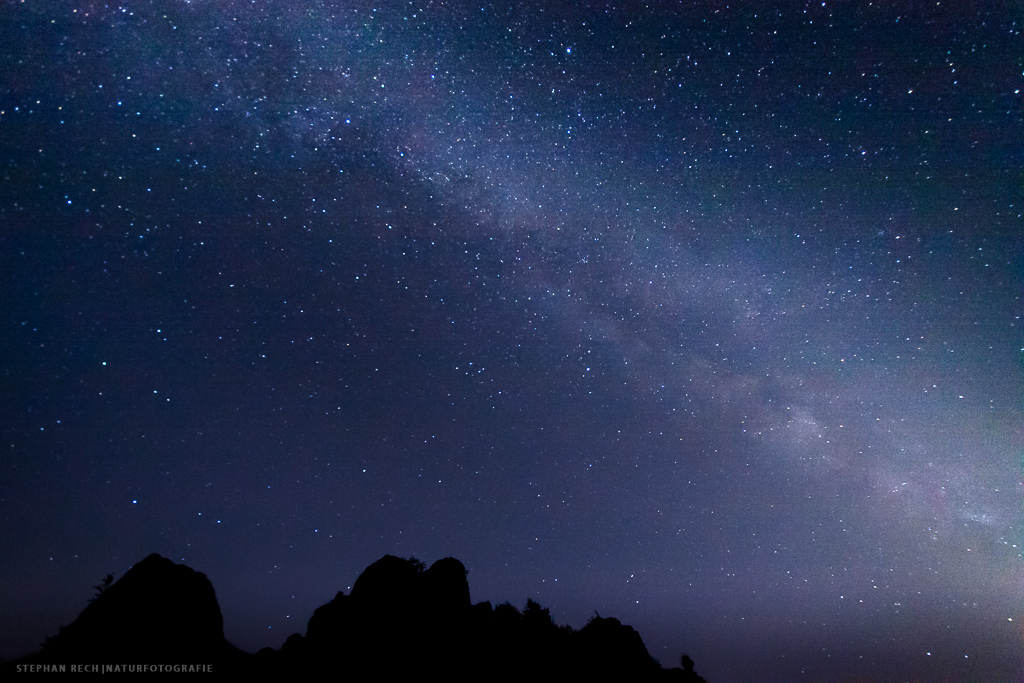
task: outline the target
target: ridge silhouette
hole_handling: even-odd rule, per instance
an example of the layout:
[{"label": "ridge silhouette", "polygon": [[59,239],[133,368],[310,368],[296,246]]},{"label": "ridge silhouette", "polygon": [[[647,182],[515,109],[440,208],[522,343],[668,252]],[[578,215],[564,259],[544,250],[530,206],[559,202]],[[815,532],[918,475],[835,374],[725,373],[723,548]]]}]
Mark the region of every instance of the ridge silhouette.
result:
[{"label": "ridge silhouette", "polygon": [[280,649],[264,648],[254,655],[239,650],[224,638],[222,615],[211,583],[205,575],[152,553],[112,584],[109,576],[75,621],[47,640],[38,653],[3,665],[6,672],[42,671],[63,665],[204,665],[200,672],[232,676],[254,673],[264,676],[355,676],[361,678],[434,673],[448,680],[555,680],[585,676],[636,681],[669,680],[684,683],[707,683],[693,671],[693,661],[684,654],[681,668],[665,669],[649,654],[638,632],[614,618],[593,617],[581,630],[555,625],[548,610],[529,598],[522,612],[508,602],[493,607],[488,601],[472,605],[465,566],[457,558],[443,558],[427,568],[421,561],[386,555],[363,570],[347,596],[342,592],[315,610],[304,634],[291,634]]}]

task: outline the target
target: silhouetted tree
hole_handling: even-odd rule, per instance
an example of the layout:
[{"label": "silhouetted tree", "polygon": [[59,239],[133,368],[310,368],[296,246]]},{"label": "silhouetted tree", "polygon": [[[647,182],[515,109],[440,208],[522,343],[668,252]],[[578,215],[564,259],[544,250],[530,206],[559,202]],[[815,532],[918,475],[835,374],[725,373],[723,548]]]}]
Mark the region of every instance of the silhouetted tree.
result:
[{"label": "silhouetted tree", "polygon": [[554,625],[550,613],[549,609],[543,607],[538,603],[532,599],[528,598],[522,614],[522,621],[527,628],[535,629],[544,628]]},{"label": "silhouetted tree", "polygon": [[47,652],[52,650],[59,644],[67,626],[61,624],[56,635],[50,636],[46,636],[40,646],[43,653]]},{"label": "silhouetted tree", "polygon": [[508,602],[504,602],[496,606],[493,612],[494,622],[502,629],[509,629],[517,627],[523,616],[515,606]]},{"label": "silhouetted tree", "polygon": [[108,574],[100,583],[99,585],[92,587],[96,590],[96,594],[88,602],[93,602],[98,598],[113,584],[114,578],[113,574]]}]

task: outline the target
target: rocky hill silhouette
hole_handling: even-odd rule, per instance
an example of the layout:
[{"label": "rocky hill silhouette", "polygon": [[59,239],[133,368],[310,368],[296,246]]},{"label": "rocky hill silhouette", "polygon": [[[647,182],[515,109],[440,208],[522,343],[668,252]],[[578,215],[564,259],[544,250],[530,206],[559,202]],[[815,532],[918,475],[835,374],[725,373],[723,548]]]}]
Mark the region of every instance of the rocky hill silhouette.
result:
[{"label": "rocky hill silhouette", "polygon": [[315,610],[304,634],[292,634],[278,651],[267,647],[253,655],[239,650],[224,639],[222,614],[207,576],[155,554],[142,560],[111,586],[108,580],[76,620],[45,642],[38,653],[3,666],[9,671],[43,671],[62,666],[200,666],[204,674],[321,677],[353,676],[362,679],[435,673],[449,680],[555,680],[583,676],[637,681],[654,680],[704,683],[685,654],[682,668],[664,669],[648,652],[638,632],[614,618],[594,617],[580,630],[554,624],[549,611],[530,599],[522,611],[510,604],[471,603],[466,568],[455,558],[440,559],[428,568],[417,560],[386,556],[370,565],[357,579],[349,595],[339,592],[332,601]]}]

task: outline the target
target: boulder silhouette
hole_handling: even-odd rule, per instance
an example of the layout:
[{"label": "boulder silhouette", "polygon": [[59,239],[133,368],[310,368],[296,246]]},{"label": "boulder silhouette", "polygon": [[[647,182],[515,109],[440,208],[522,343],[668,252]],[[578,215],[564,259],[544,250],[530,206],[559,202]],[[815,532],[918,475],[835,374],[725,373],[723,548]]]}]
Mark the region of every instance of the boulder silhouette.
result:
[{"label": "boulder silhouette", "polygon": [[680,683],[707,683],[705,679],[694,672],[694,662],[688,655],[684,654],[681,659],[682,669],[671,669],[676,674],[674,679]]},{"label": "boulder silhouette", "polygon": [[596,616],[578,632],[574,634],[576,642],[576,653],[583,668],[590,673],[596,675],[608,675],[618,677],[632,676],[643,678],[653,675],[661,669],[660,665],[649,653],[638,632],[614,618],[604,618]]},{"label": "boulder silhouette", "polygon": [[389,555],[385,556],[365,569],[353,585],[351,597],[356,601],[368,606],[372,605],[375,610],[384,611],[407,606],[419,596],[421,585],[420,573],[424,570],[422,563],[412,559],[408,560]]},{"label": "boulder silhouette", "polygon": [[451,616],[460,614],[471,607],[469,586],[466,567],[457,559],[449,557],[437,561],[425,572],[423,577],[425,584],[423,588],[427,608],[433,612],[435,617]]},{"label": "boulder silhouette", "polygon": [[222,615],[212,585],[205,575],[153,553],[131,568],[122,578],[103,590],[73,622],[47,641],[36,659],[47,662],[69,661],[78,662],[163,662],[174,661],[215,662],[239,653],[224,639]]},{"label": "boulder silhouette", "polygon": [[465,567],[453,557],[440,560],[426,570],[420,561],[386,555],[363,571],[354,584],[350,596],[339,592],[331,602],[317,609],[309,621],[305,638],[293,636],[278,657],[266,652],[263,658],[280,666],[296,666],[310,674],[329,671],[338,661],[343,661],[348,670],[367,677],[380,671],[411,674],[418,670],[459,667],[464,658],[467,618],[471,605]]}]

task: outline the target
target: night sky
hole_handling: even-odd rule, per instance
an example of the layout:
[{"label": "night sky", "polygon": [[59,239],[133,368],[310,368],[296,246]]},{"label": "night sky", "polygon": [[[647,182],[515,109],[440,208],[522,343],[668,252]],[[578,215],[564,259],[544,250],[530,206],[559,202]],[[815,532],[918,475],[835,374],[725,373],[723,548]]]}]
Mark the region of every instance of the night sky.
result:
[{"label": "night sky", "polygon": [[626,2],[518,3],[151,0],[118,2],[34,0],[0,6],[0,543],[0,657],[24,655],[78,614],[103,578],[157,552],[207,574],[216,588],[229,640],[248,651],[277,646],[382,554],[463,560],[475,601],[540,601],[558,622],[581,628],[595,611],[633,625],[665,667],[687,652],[708,681],[1019,680],[1024,673],[1024,565],[1021,551],[1024,269],[1020,5],[1012,2]]}]

